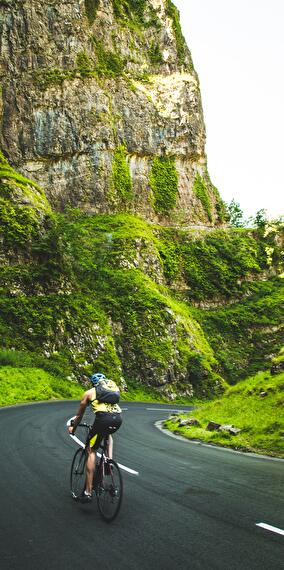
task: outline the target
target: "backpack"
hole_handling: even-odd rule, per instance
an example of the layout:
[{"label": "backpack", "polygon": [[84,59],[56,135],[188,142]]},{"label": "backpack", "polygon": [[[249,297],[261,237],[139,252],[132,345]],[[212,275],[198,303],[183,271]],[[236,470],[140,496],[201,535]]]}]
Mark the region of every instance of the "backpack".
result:
[{"label": "backpack", "polygon": [[96,399],[99,403],[103,403],[114,404],[118,403],[120,398],[120,392],[118,386],[111,380],[108,379],[104,380],[100,380],[98,384],[95,386],[96,394]]}]

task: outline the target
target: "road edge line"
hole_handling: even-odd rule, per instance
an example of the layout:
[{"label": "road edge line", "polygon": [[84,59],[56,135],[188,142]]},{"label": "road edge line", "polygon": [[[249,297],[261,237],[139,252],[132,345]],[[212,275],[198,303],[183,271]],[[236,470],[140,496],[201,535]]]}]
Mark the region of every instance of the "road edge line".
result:
[{"label": "road edge line", "polygon": [[266,460],[284,463],[284,459],[280,458],[267,456],[259,454],[247,452],[240,451],[213,444],[203,442],[199,440],[192,440],[184,437],[180,435],[175,434],[166,428],[162,426],[164,420],[159,420],[155,422],[155,427],[160,430],[164,434],[184,442],[185,443],[189,443],[195,445],[199,445],[205,447],[216,449],[223,451],[241,455],[250,458],[264,459]]}]

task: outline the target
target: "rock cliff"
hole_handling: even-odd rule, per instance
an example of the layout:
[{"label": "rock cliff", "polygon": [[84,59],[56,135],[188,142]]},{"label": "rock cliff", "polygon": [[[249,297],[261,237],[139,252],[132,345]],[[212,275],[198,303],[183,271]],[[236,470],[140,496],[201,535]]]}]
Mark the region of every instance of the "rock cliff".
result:
[{"label": "rock cliff", "polygon": [[198,79],[181,32],[178,11],[170,0],[45,0],[0,0],[0,65],[1,99],[0,145],[11,166],[43,187],[53,208],[63,210],[68,204],[92,213],[111,213],[125,211],[139,214],[149,221],[170,225],[214,225],[222,223],[222,202],[206,171],[205,132]]}]

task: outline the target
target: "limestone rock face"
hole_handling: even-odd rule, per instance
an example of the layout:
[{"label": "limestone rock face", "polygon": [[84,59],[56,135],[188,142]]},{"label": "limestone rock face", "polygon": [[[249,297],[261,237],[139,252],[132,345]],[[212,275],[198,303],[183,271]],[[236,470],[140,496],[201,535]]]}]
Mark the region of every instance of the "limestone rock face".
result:
[{"label": "limestone rock face", "polygon": [[[217,225],[220,221],[220,199],[207,174],[205,150],[205,132],[198,79],[181,33],[177,10],[170,0],[59,0],[0,0],[0,75],[1,87],[0,110],[0,146],[12,165],[42,186],[53,207],[60,211],[68,205],[79,207],[90,213],[128,211],[139,214],[150,221],[176,225]],[[165,166],[175,173],[177,183],[171,203],[163,205],[166,189],[167,170],[162,171]],[[195,182],[199,179],[199,192]]]}]

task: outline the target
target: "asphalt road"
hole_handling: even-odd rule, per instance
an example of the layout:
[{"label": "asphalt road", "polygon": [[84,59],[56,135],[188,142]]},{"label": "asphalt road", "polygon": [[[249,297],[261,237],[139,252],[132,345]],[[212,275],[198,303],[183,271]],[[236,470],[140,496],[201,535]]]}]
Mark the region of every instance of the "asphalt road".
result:
[{"label": "asphalt road", "polygon": [[280,570],[284,561],[284,536],[257,526],[256,523],[265,523],[284,530],[283,485],[284,462],[262,459],[177,440],[159,431],[154,424],[167,416],[171,406],[124,403],[124,424],[115,436],[115,459],[140,473],[134,476],[124,472],[124,496],[122,508],[117,519],[109,525],[100,518],[95,502],[91,505],[78,504],[71,499],[69,488],[69,474],[72,457],[76,446],[67,433],[65,422],[76,412],[77,404],[73,402],[55,402],[0,409],[1,456],[0,517],[0,570],[28,569],[53,570],[100,568],[108,570],[136,569],[187,570],[235,570]]}]

